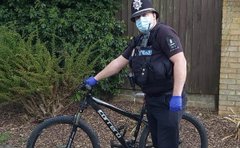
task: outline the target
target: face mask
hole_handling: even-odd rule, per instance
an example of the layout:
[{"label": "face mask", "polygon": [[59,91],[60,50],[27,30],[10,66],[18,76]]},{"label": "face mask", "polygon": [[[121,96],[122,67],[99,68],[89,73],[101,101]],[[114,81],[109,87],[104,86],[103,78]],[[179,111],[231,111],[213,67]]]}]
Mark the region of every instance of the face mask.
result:
[{"label": "face mask", "polygon": [[136,20],[136,26],[140,32],[145,33],[146,33],[152,29],[152,27],[151,18],[147,16],[143,17],[144,16],[140,17],[140,18]]}]

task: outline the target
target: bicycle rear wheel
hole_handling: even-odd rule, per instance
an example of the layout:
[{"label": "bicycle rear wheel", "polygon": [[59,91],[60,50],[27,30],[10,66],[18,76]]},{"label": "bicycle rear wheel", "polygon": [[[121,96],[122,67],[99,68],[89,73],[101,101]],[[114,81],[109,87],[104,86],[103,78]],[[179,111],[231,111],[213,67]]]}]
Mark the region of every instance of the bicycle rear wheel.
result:
[{"label": "bicycle rear wheel", "polygon": [[[73,116],[60,116],[58,117],[52,118],[45,121],[41,123],[34,129],[29,138],[27,144],[27,148],[66,148],[67,146],[68,141],[72,141],[71,144],[71,148],[100,148],[100,143],[97,136],[96,135],[91,129],[84,121],[80,119],[79,123],[76,127],[76,133],[70,136],[74,128],[73,124],[74,118]],[[69,140],[71,136],[72,139],[70,140]]]},{"label": "bicycle rear wheel", "polygon": [[[179,126],[180,138],[179,144],[179,148],[207,148],[208,146],[208,140],[206,131],[204,127],[200,121],[191,115],[187,113],[184,113]],[[147,126],[146,126],[143,131],[140,138],[139,144],[139,148],[153,148],[152,142],[151,139],[151,135],[149,134],[149,130]]]}]

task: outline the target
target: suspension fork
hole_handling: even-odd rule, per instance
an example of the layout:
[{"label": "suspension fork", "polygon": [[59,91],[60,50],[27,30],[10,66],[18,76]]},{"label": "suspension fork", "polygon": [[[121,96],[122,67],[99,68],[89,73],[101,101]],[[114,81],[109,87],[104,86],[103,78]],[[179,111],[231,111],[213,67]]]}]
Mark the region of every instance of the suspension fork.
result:
[{"label": "suspension fork", "polygon": [[75,115],[74,117],[72,129],[67,143],[66,148],[71,148],[72,144],[73,141],[77,131],[77,127],[78,127],[82,112],[87,108],[88,104],[86,100],[86,97],[84,100],[80,102],[80,106],[78,111]]},{"label": "suspension fork", "polygon": [[70,134],[69,137],[66,147],[67,148],[71,148],[72,144],[73,141],[76,134],[77,128],[78,127],[81,115],[81,114],[79,111],[74,117],[74,119],[72,129]]}]

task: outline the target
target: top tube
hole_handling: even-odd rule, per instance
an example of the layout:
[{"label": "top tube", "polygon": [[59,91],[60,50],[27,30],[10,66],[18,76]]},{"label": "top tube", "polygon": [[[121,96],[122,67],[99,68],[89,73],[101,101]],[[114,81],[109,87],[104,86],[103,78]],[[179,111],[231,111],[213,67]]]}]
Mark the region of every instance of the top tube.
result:
[{"label": "top tube", "polygon": [[134,120],[139,120],[141,118],[141,114],[139,113],[140,114],[134,113],[132,113],[128,111],[121,109],[120,108],[113,105],[104,101],[94,97],[90,95],[89,98],[91,100],[99,105],[103,106],[112,110],[120,114],[128,117]]}]

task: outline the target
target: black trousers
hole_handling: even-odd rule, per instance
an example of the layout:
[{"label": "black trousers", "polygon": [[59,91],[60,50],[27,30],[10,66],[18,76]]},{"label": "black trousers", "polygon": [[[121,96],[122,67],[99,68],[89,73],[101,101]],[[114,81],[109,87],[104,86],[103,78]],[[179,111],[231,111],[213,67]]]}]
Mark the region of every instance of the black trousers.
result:
[{"label": "black trousers", "polygon": [[[182,117],[183,111],[175,112],[170,111],[169,108],[169,102],[171,98],[172,94],[167,94],[155,97],[151,96],[146,96],[145,100],[146,102],[147,115],[149,126],[150,131],[152,138],[153,144],[155,148],[178,148],[179,140],[179,124],[180,120]],[[185,108],[186,103],[186,99],[184,94],[183,101],[183,105]]]}]

